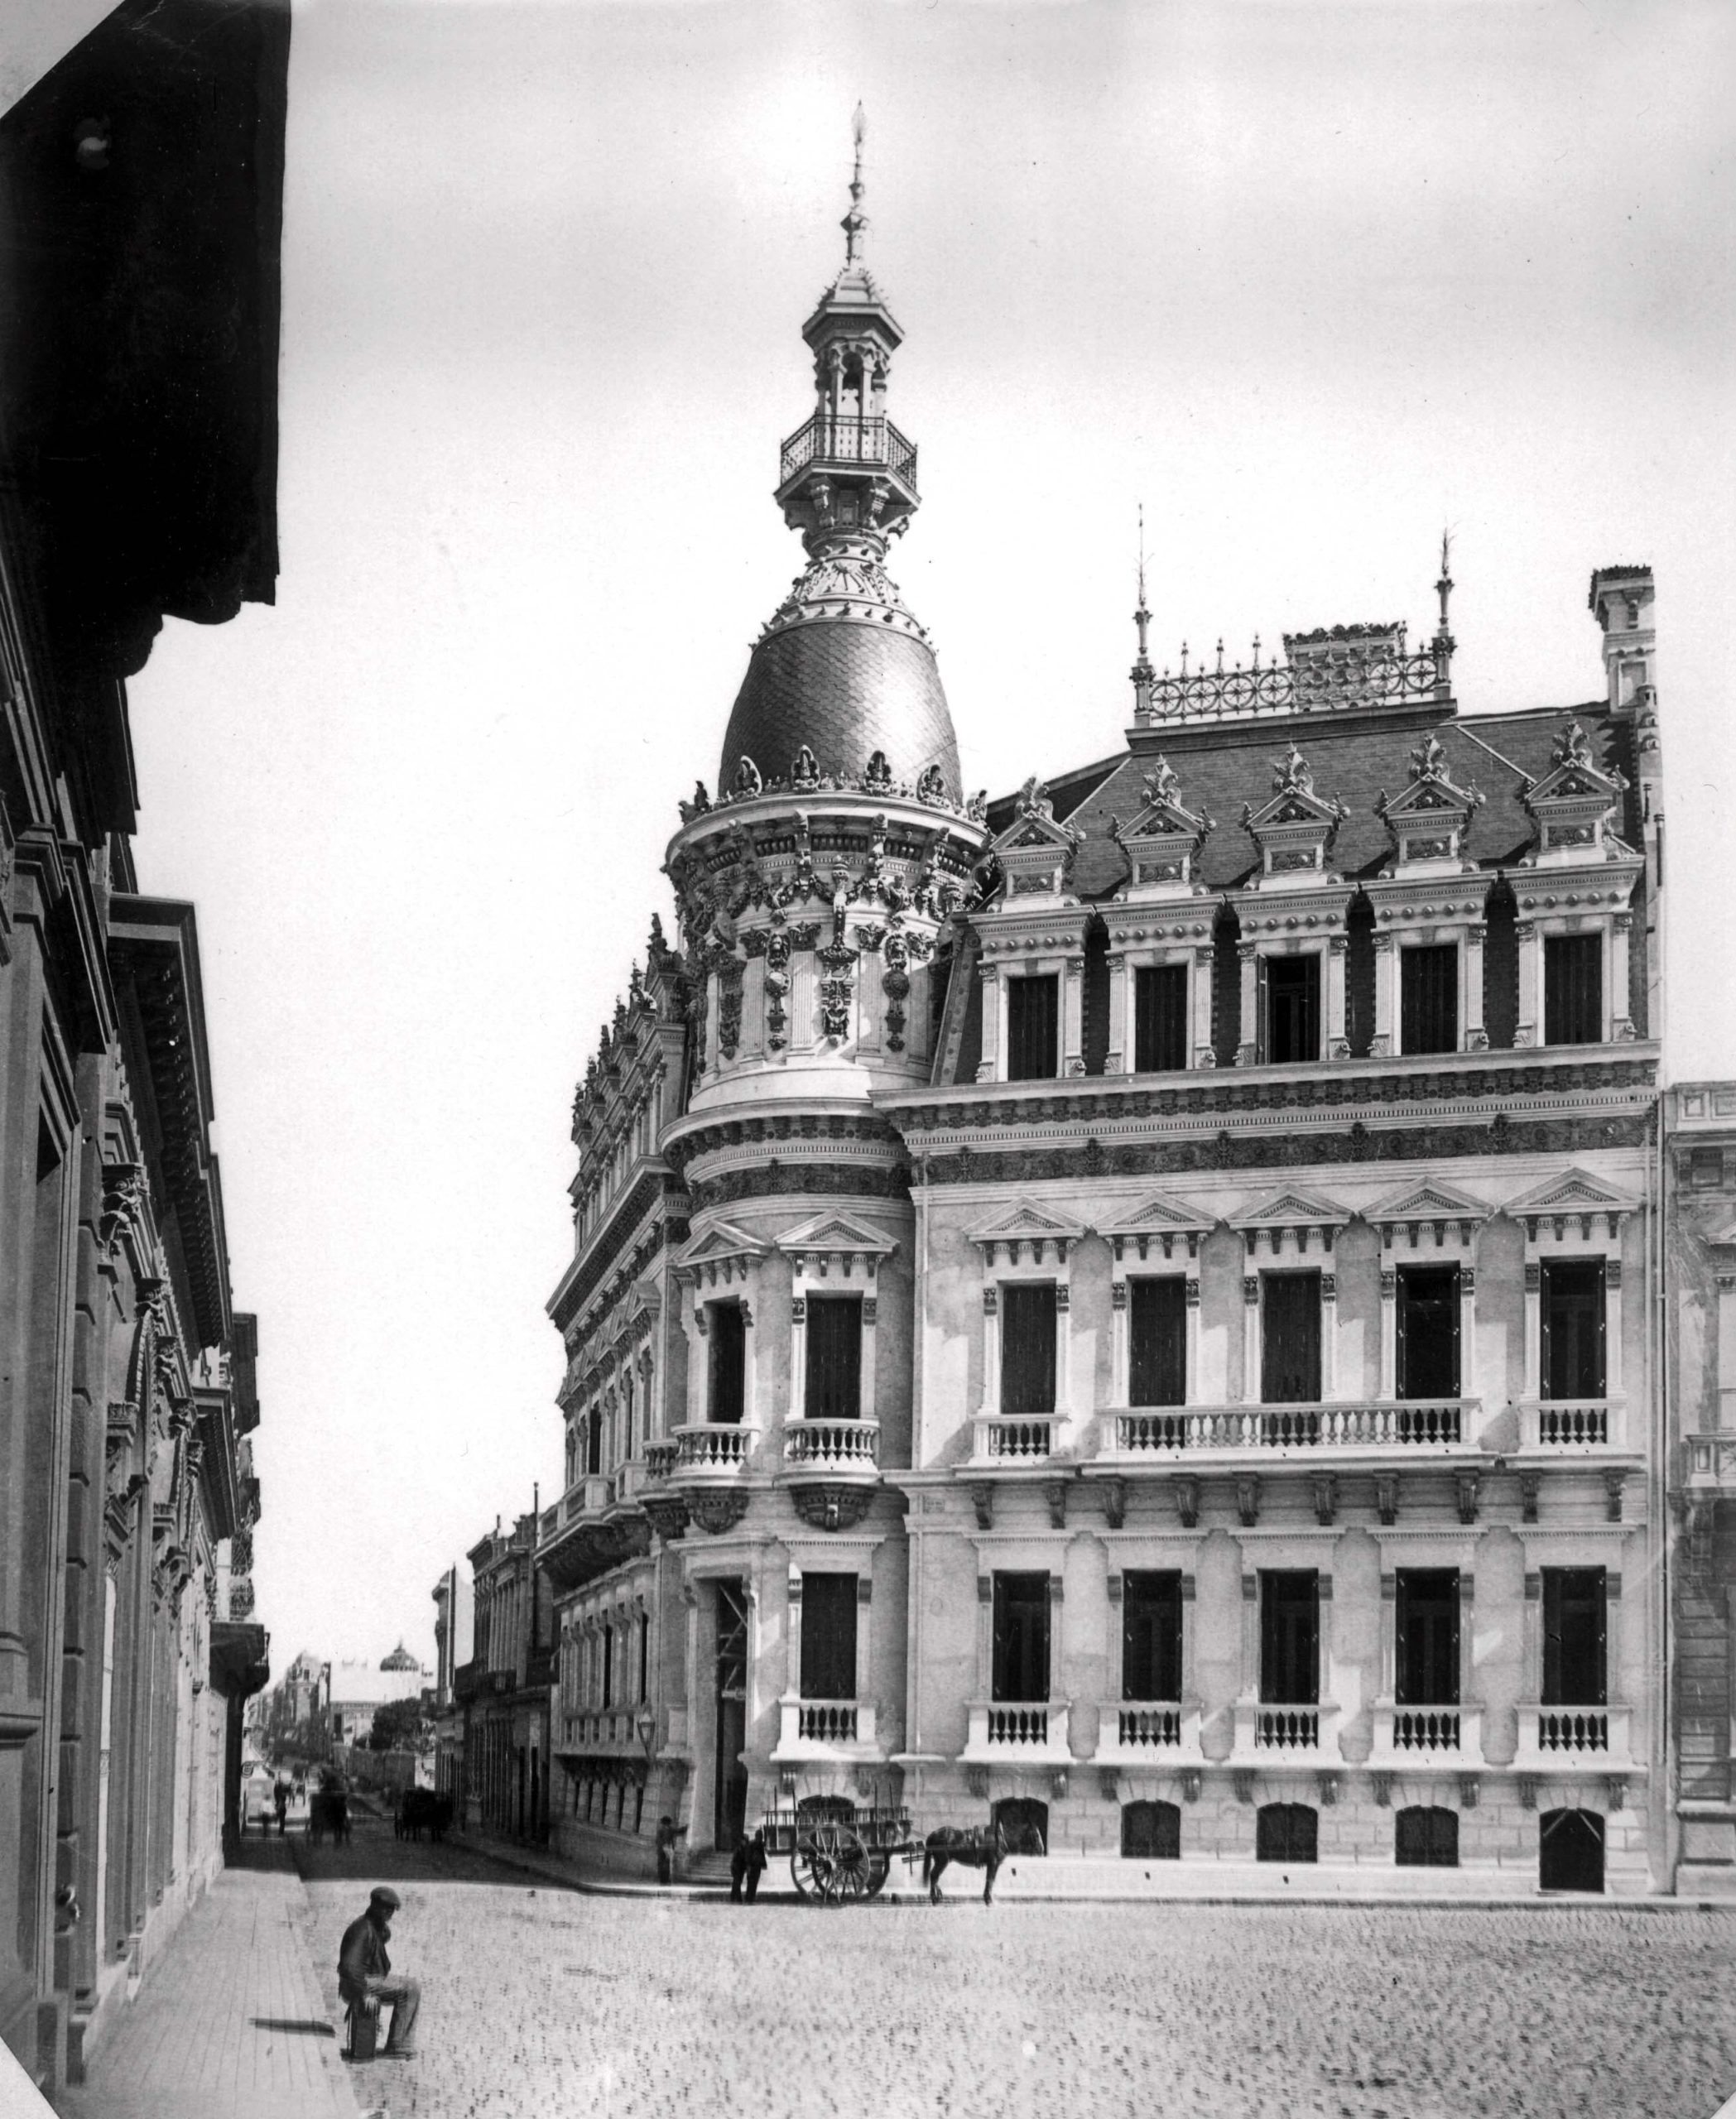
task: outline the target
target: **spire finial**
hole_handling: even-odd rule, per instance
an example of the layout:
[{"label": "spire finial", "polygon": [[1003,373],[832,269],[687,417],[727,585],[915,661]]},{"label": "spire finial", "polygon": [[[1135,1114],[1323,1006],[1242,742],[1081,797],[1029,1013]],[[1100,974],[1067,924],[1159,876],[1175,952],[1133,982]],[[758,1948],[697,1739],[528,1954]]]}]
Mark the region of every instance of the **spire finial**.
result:
[{"label": "spire finial", "polygon": [[1450,538],[1449,531],[1444,527],[1441,538],[1440,575],[1435,585],[1440,601],[1439,633],[1444,637],[1449,630],[1449,598],[1455,584],[1451,578],[1450,563]]},{"label": "spire finial", "polygon": [[846,269],[860,265],[863,233],[868,221],[860,207],[864,193],[863,171],[866,121],[864,107],[858,102],[854,113],[852,125],[854,149],[853,172],[850,185],[851,208],[841,223],[846,234]]},{"label": "spire finial", "polygon": [[1147,607],[1146,559],[1142,501],[1138,504],[1137,517],[1138,527],[1137,604],[1134,617],[1138,641],[1138,661],[1142,665],[1147,662],[1147,630],[1151,615]]}]

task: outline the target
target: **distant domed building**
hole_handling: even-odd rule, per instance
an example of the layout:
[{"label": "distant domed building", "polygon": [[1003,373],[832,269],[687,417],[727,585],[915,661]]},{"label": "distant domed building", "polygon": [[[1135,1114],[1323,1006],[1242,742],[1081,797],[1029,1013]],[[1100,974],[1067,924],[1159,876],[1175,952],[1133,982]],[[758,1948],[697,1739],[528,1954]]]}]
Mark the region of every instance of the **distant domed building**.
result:
[{"label": "distant domed building", "polygon": [[1374,1871],[1465,1866],[1488,1891],[1654,1887],[1666,1872],[1664,1696],[1648,1646],[1661,1628],[1653,1140],[1660,1046],[1661,758],[1649,568],[1594,574],[1604,691],[1577,703],[1462,720],[1454,699],[1445,550],[1432,637],[1365,623],[1285,636],[1282,659],[1157,672],[1142,577],[1130,718],[1116,754],[989,805],[968,800],[933,647],[884,569],[918,504],[916,450],[887,416],[887,377],[902,334],[864,263],[859,137],[843,267],[807,321],[815,407],[782,445],[777,497],[807,562],[757,643],[727,724],[715,795],[697,786],[667,850],[680,946],[659,922],[575,1098],[575,1256],[549,1306],[565,1346],[564,1492],[533,1526],[559,1628],[545,1824],[559,1846],[618,1866],[669,1814],[700,1853],[805,1812],[873,1836],[876,1809],[907,1808],[916,1826],[1003,1824],[1014,1846],[1074,1861],[1335,1864],[1344,1891]]},{"label": "distant domed building", "polygon": [[382,1672],[406,1672],[420,1673],[421,1667],[416,1658],[409,1653],[401,1640],[397,1648],[382,1659],[379,1666]]}]

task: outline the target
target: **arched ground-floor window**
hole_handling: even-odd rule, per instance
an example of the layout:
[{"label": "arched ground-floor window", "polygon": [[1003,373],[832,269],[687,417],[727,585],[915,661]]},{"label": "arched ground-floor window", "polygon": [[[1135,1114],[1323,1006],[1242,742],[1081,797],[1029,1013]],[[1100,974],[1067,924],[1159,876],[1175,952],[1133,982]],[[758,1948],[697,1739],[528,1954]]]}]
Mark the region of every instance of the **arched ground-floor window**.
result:
[{"label": "arched ground-floor window", "polygon": [[1121,1819],[1121,1850],[1124,1859],[1179,1859],[1181,1850],[1181,1812],[1178,1805],[1166,1801],[1137,1801],[1123,1805]]},{"label": "arched ground-floor window", "polygon": [[1004,1828],[1011,1852],[1029,1855],[1046,1855],[1048,1836],[1048,1807],[1043,1801],[1031,1798],[1005,1798],[994,1804],[994,1821]]},{"label": "arched ground-floor window", "polygon": [[1397,1866],[1458,1867],[1459,1819],[1456,1812],[1441,1806],[1417,1806],[1401,1809],[1396,1814],[1395,1857]]},{"label": "arched ground-floor window", "polygon": [[1599,1892],[1604,1889],[1604,1819],[1595,1813],[1576,1809],[1559,1809],[1544,1813],[1540,1820],[1540,1885],[1543,1889]]},{"label": "arched ground-floor window", "polygon": [[1257,1815],[1257,1858],[1263,1862],[1314,1863],[1317,1861],[1318,1812],[1306,1804],[1278,1803],[1261,1806]]}]

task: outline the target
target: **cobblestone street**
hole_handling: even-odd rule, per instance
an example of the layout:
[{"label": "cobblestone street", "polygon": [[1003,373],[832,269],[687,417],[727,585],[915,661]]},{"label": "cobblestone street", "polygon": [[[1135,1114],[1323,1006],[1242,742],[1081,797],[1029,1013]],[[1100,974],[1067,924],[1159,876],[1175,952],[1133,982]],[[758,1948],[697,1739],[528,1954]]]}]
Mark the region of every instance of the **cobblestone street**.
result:
[{"label": "cobblestone street", "polygon": [[402,1848],[370,1825],[347,1852],[298,1852],[312,1899],[316,1968],[334,2001],[336,1942],[374,1879],[392,1876],[404,1899],[392,1944],[395,1964],[422,1981],[425,2003],[416,2060],[369,2068],[363,2087],[397,2119],[512,2119],[536,2111],[628,2115],[752,2111],[775,2119],[1054,2113],[1211,2116],[1211,2119],[1471,2119],[1471,2115],[1710,2119],[1736,2088],[1736,1913],[1567,1909],[1437,1910],[1029,1905],[863,1907],[852,1911],[575,1895],[460,1849]]}]

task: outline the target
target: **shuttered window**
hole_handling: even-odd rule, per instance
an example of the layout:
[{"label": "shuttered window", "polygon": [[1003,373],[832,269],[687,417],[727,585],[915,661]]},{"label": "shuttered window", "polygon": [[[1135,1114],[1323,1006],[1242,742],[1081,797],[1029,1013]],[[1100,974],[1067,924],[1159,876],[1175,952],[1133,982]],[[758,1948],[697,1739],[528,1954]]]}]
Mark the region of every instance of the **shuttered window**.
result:
[{"label": "shuttered window", "polygon": [[1261,1610],[1261,1700],[1266,1703],[1313,1703],[1318,1701],[1320,1622],[1319,1576],[1315,1570],[1264,1570],[1260,1574]]},{"label": "shuttered window", "polygon": [[1544,1636],[1542,1704],[1554,1706],[1595,1706],[1606,1703],[1606,1628],[1607,1585],[1604,1569],[1544,1569],[1541,1581]]},{"label": "shuttered window", "polygon": [[1460,1393],[1459,1353],[1460,1300],[1458,1267],[1452,1266],[1398,1268],[1396,1300],[1397,1393],[1402,1399],[1456,1398]]},{"label": "shuttered window", "polygon": [[1401,1569],[1397,1573],[1396,1586],[1396,1700],[1402,1708],[1455,1705],[1459,1699],[1459,1607],[1458,1571],[1452,1569]]},{"label": "shuttered window", "polygon": [[719,1303],[709,1305],[709,1419],[713,1423],[740,1424],[744,1414],[745,1331],[743,1314],[738,1303]]},{"label": "shuttered window", "polygon": [[1261,1397],[1264,1403],[1316,1403],[1320,1398],[1320,1276],[1317,1271],[1267,1273],[1262,1276],[1262,1323]]},{"label": "shuttered window", "polygon": [[1550,1045],[1598,1043],[1603,1039],[1603,938],[1594,934],[1547,936],[1544,939],[1545,1041]]},{"label": "shuttered window", "polygon": [[1407,1807],[1397,1812],[1395,1820],[1395,1865],[1455,1867],[1459,1865],[1459,1820],[1457,1813],[1441,1805]]},{"label": "shuttered window", "polygon": [[1147,1702],[1178,1701],[1181,1695],[1182,1627],[1181,1578],[1178,1572],[1128,1572],[1123,1577],[1123,1699]]},{"label": "shuttered window", "polygon": [[1007,1078],[1011,1080],[1056,1079],[1059,1073],[1059,979],[1052,975],[1014,978],[1008,980],[1007,1031]]},{"label": "shuttered window", "polygon": [[858,1419],[861,1413],[860,1389],[862,1317],[860,1298],[810,1295],[806,1300],[805,1417],[815,1419]]},{"label": "shuttered window", "polygon": [[1258,964],[1262,1059],[1270,1064],[1312,1063],[1320,1059],[1320,957],[1312,954],[1307,955],[1261,958]]},{"label": "shuttered window", "polygon": [[602,1467],[602,1410],[599,1404],[592,1407],[586,1422],[586,1471],[589,1475],[595,1476],[600,1473]]},{"label": "shuttered window", "polygon": [[1000,1290],[1001,1333],[1001,1410],[1008,1415],[1053,1411],[1056,1401],[1056,1314],[1055,1286],[1052,1282],[1006,1283]]},{"label": "shuttered window", "polygon": [[997,1573],[993,1578],[993,1699],[997,1702],[1046,1702],[1049,1697],[1049,1646],[1050,1577],[1045,1573]]},{"label": "shuttered window", "polygon": [[856,1655],[858,1578],[855,1574],[803,1572],[801,1581],[801,1690],[805,1699],[854,1700],[857,1695]]},{"label": "shuttered window", "polygon": [[1128,1403],[1135,1406],[1181,1405],[1185,1401],[1185,1283],[1182,1276],[1137,1276],[1128,1281],[1129,1350]]},{"label": "shuttered window", "polygon": [[1459,951],[1456,944],[1411,946],[1401,950],[1401,1037],[1402,1051],[1407,1055],[1455,1051],[1458,1046]]},{"label": "shuttered window", "polygon": [[1606,1391],[1604,1262],[1601,1258],[1547,1260],[1542,1263],[1540,1278],[1542,1396],[1548,1400],[1599,1399]]},{"label": "shuttered window", "polygon": [[1141,968],[1136,972],[1134,990],[1134,1069],[1140,1073],[1183,1069],[1187,1066],[1187,967],[1184,964]]}]

